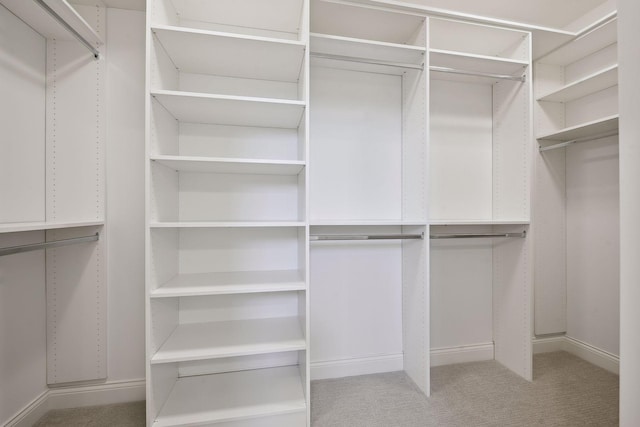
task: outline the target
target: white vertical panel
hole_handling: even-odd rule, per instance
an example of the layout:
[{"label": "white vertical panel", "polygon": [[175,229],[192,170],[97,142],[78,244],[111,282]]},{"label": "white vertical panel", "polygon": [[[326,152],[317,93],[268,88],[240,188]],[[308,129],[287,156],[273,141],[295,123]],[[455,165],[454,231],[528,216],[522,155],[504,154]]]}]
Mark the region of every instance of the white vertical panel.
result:
[{"label": "white vertical panel", "polygon": [[[106,239],[105,233],[101,233],[99,242],[84,243],[47,250],[46,260],[47,270],[47,383],[52,384],[103,379],[107,377],[107,334]],[[84,227],[47,231],[47,241],[64,239],[91,235],[103,230],[99,227]]]},{"label": "white vertical panel", "polygon": [[[46,381],[46,313],[45,290],[45,258],[43,250],[0,257],[0,349],[0,424],[3,425],[25,406],[47,390]],[[17,233],[0,234],[0,247],[4,247],[43,242],[44,232]],[[4,12],[0,6],[0,17]]]},{"label": "white vertical panel", "polygon": [[5,8],[0,5],[0,64],[0,92],[2,100],[0,104],[0,212],[0,223],[11,222],[45,221],[45,177],[43,168],[45,155],[45,40]]},{"label": "white vertical panel", "polygon": [[536,154],[535,205],[533,211],[535,251],[535,335],[562,333],[566,331],[566,310],[567,298],[566,275],[566,215],[565,170],[565,150],[560,149]]},{"label": "white vertical panel", "polygon": [[431,220],[453,219],[492,219],[492,107],[491,86],[438,80],[432,80],[430,86],[430,143],[429,178],[430,211],[429,215]]},{"label": "white vertical panel", "polygon": [[640,14],[640,3],[635,0],[618,0],[619,19],[620,99],[620,186],[621,220],[620,224],[621,238],[621,344],[620,363],[620,426],[625,427],[640,425],[640,362],[640,337],[637,332],[640,321],[640,312],[637,305],[640,300],[640,264],[637,257],[640,252],[640,188],[638,184],[640,180],[640,143],[640,120],[640,86],[637,79],[640,74],[640,58],[637,54],[638,40],[640,40],[640,26],[637,19]]},{"label": "white vertical panel", "polygon": [[311,217],[315,219],[401,219],[401,188],[402,170],[401,141],[402,135],[401,78],[396,76],[323,68],[313,68],[311,75],[311,156],[313,165],[310,169],[310,199]]},{"label": "white vertical panel", "polygon": [[567,176],[566,180],[567,210],[567,335],[613,354],[619,354],[619,222],[619,178],[617,137],[577,144],[567,149]]},{"label": "white vertical panel", "polygon": [[[494,240],[493,263],[493,302],[495,359],[527,380],[532,381],[532,349],[533,323],[533,291],[532,284],[533,258],[530,247],[531,243],[528,238],[510,238]],[[497,227],[499,232],[521,232],[522,228]]]},{"label": "white vertical panel", "polygon": [[144,160],[144,12],[107,9],[107,129],[107,190],[108,275],[108,335],[109,341],[108,364],[110,380],[120,380],[144,378],[144,313],[141,309],[144,305],[144,170],[141,166]]},{"label": "white vertical panel", "polygon": [[[106,59],[96,60],[86,52],[86,48],[76,41],[61,41],[49,40],[47,48],[47,155],[46,166],[47,186],[46,221],[72,221],[98,219],[104,219],[105,192],[104,171],[105,147],[105,87]],[[103,8],[83,6],[84,15],[100,35],[104,35],[106,16]]]}]

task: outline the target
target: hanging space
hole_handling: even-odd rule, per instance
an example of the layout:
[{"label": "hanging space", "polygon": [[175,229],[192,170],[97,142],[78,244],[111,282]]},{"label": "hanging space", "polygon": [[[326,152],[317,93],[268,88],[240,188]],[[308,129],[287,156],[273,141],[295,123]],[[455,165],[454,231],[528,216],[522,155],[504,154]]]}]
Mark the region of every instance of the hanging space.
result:
[{"label": "hanging space", "polygon": [[482,360],[496,360],[525,379],[532,380],[532,251],[529,233],[533,140],[531,122],[531,34],[526,32],[451,20],[429,18],[430,93],[429,190],[431,320],[431,366]]},{"label": "hanging space", "polygon": [[309,426],[307,204],[308,5],[304,0],[242,1],[153,0],[148,3],[147,192],[147,423],[151,426],[214,425],[219,426]]},{"label": "hanging space", "polygon": [[537,60],[535,64],[536,134],[540,147],[536,156],[535,229],[536,251],[535,276],[535,334],[543,350],[548,345],[571,352],[612,372],[618,373],[619,337],[619,210],[618,96],[617,20],[615,13],[595,22],[575,39]]},{"label": "hanging space", "polygon": [[310,156],[310,277],[312,338],[311,367],[312,380],[403,370],[425,394],[429,395],[429,313],[426,184],[427,92],[426,17],[383,8],[346,2],[316,0],[311,3]]}]

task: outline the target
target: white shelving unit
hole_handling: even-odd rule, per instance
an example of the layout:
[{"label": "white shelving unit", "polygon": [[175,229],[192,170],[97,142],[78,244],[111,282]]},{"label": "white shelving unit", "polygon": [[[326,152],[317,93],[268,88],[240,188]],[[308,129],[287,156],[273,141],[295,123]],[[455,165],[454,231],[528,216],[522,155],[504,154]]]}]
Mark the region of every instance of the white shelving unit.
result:
[{"label": "white shelving unit", "polygon": [[204,424],[244,425],[250,420],[255,425],[309,426],[309,333],[308,320],[307,201],[308,4],[306,0],[235,1],[155,0],[148,5],[148,26],[147,243],[148,426],[170,426]]},{"label": "white shelving unit", "polygon": [[[106,22],[104,8],[72,5],[64,0],[47,0],[43,6],[34,1],[2,0],[0,4],[2,15],[4,67],[0,67],[1,90],[5,99],[1,110],[3,135],[0,147],[0,200],[0,248],[17,248],[37,250],[29,253],[12,253],[3,257],[3,273],[14,282],[11,286],[42,286],[37,295],[42,295],[46,310],[33,309],[33,321],[46,325],[46,337],[33,336],[33,342],[40,340],[46,348],[46,378],[38,381],[51,385],[104,380],[107,376],[107,303],[105,209],[105,74],[105,60],[99,57]],[[54,242],[63,241],[72,242],[76,240],[83,243],[51,248]],[[30,329],[18,328],[18,334],[31,335]],[[21,266],[29,265],[30,272],[19,270]],[[91,238],[97,235],[99,240],[90,242],[83,238]],[[31,272],[43,272],[42,278]]]},{"label": "white shelving unit", "polygon": [[[471,342],[493,350],[486,353],[459,355],[466,361],[493,358],[526,379],[532,380],[532,349],[530,339],[532,331],[532,276],[527,266],[531,261],[531,239],[518,237],[497,237],[505,234],[519,236],[529,230],[532,162],[531,83],[531,36],[528,32],[437,18],[429,18],[430,66],[429,213],[430,235],[450,237],[432,240],[430,245],[431,273],[430,277],[431,295],[432,346],[456,354],[458,348]],[[453,69],[450,74],[434,67]]]}]

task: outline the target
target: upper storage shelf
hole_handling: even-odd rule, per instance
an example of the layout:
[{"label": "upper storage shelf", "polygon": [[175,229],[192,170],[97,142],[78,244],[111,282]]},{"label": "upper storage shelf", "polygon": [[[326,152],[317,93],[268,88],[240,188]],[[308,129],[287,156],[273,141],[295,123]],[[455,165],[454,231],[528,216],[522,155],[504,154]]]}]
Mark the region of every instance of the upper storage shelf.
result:
[{"label": "upper storage shelf", "polygon": [[99,53],[97,48],[104,43],[96,30],[90,26],[82,16],[65,0],[0,0],[0,3],[40,34],[47,39],[66,40],[78,40],[89,49],[97,57]]},{"label": "upper storage shelf", "polygon": [[226,76],[241,78],[294,82],[298,80],[304,57],[305,46],[303,42],[255,36],[238,35],[213,31],[189,29],[173,26],[156,26],[151,29],[176,67],[180,72]]},{"label": "upper storage shelf", "polygon": [[269,1],[259,0],[217,0],[213,1],[191,0],[160,0],[151,2],[153,8],[150,12],[152,19],[152,26],[168,25],[215,31],[292,40],[301,40],[303,0],[273,0]]},{"label": "upper storage shelf", "polygon": [[430,49],[430,66],[435,67],[449,68],[453,69],[474,71],[480,73],[519,76],[523,74],[528,65],[528,61],[502,58],[473,54],[466,54],[457,52],[434,49]]},{"label": "upper storage shelf", "polygon": [[555,65],[567,65],[573,63],[617,42],[617,18],[606,18],[602,23],[591,30],[575,39],[568,42],[563,45],[549,54],[544,56],[538,60],[541,63]]},{"label": "upper storage shelf", "polygon": [[567,102],[580,98],[617,85],[618,83],[618,66],[614,65],[606,68],[581,79],[563,86],[538,98],[538,101]]},{"label": "upper storage shelf", "polygon": [[600,135],[616,131],[618,128],[619,117],[618,114],[611,116],[570,127],[555,132],[542,135],[537,137],[538,140],[559,141],[570,141],[596,135]]}]

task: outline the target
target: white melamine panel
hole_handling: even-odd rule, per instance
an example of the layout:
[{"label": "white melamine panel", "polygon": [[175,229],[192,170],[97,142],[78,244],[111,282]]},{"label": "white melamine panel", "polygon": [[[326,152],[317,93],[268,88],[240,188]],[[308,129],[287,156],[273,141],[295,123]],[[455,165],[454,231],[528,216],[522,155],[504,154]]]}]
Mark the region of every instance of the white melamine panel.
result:
[{"label": "white melamine panel", "polygon": [[[399,354],[403,352],[402,331],[402,245],[400,241],[344,241],[314,242],[310,249],[310,293],[314,296],[310,299],[311,309],[311,362],[323,362]],[[332,234],[400,234],[400,227],[359,227],[337,228],[313,227],[311,233]]]},{"label": "white melamine panel", "polygon": [[144,103],[145,79],[144,75],[145,17],[143,12],[108,8],[107,13],[107,109],[107,129],[106,156],[107,200],[108,276],[108,375],[110,381],[139,379],[145,377],[144,314],[141,309],[144,305],[144,225],[145,221],[144,190],[145,182],[144,165]]},{"label": "white melamine panel", "polygon": [[[243,96],[265,98],[272,98],[286,100],[300,100],[298,82],[286,82],[270,80],[262,80],[204,74],[184,73],[180,73],[178,79],[178,85],[177,89],[184,92],[204,93],[220,95]],[[171,86],[162,89],[174,89]]]},{"label": "white melamine panel", "polygon": [[568,43],[539,59],[541,63],[549,64],[564,65],[569,64],[596,52],[612,44],[616,43],[617,39],[617,19],[614,18],[600,26]]},{"label": "white melamine panel", "polygon": [[492,216],[492,99],[491,86],[434,80],[431,84],[430,101],[430,159],[429,163],[430,199],[430,219],[434,221],[463,220],[490,220]]},{"label": "white melamine panel", "polygon": [[531,221],[527,220],[430,220],[429,222],[431,226],[454,225],[529,225]]},{"label": "white melamine panel", "polygon": [[[45,285],[45,251],[30,252],[0,257],[0,311],[2,319],[0,323],[0,384],[0,421],[3,425],[26,406],[47,390],[46,379],[46,316]],[[0,247],[6,247],[43,242],[43,232],[0,234]],[[0,17],[7,13],[0,5]]]},{"label": "white melamine panel", "polygon": [[456,51],[462,53],[507,58],[515,60],[528,61],[529,57],[528,40],[528,33],[526,32],[496,27],[443,19],[431,18],[429,22],[429,30],[430,34],[429,41],[431,49],[450,51]]},{"label": "white melamine panel", "polygon": [[541,335],[562,333],[566,332],[566,306],[567,302],[566,281],[566,233],[565,150],[546,151],[536,155],[536,167],[534,205],[533,214],[535,226],[534,230],[535,248],[534,284],[535,298],[535,335]]},{"label": "white melamine panel", "polygon": [[163,222],[150,222],[149,224],[150,228],[179,228],[192,229],[221,228],[261,228],[304,227],[305,223],[302,221],[276,221],[273,220],[269,221],[189,221],[173,222],[169,221]]},{"label": "white melamine panel", "polygon": [[416,44],[415,39],[424,24],[425,18],[421,16],[395,12],[379,8],[348,4],[342,4],[331,1],[320,0],[312,2],[311,13],[311,31],[317,33],[399,44],[415,44],[422,46],[420,39]]},{"label": "white melamine panel", "polygon": [[[492,292],[493,276],[492,265],[493,239],[462,239],[460,240],[432,240],[430,246],[430,262],[431,304],[430,308],[431,326],[431,348],[436,349],[493,342]],[[484,228],[474,227],[471,231],[467,228],[431,227],[430,232],[436,234],[440,233],[471,232],[475,233],[492,232]]]},{"label": "white melamine panel", "polygon": [[16,223],[0,224],[0,233],[9,233],[26,231],[49,230],[66,228],[83,227],[87,226],[104,225],[104,221],[79,221],[75,222],[36,222]]},{"label": "white melamine panel", "polygon": [[617,85],[618,77],[618,66],[615,65],[571,83],[555,91],[538,98],[539,101],[566,102],[574,100]]},{"label": "white melamine panel", "polygon": [[102,379],[107,378],[107,297],[106,274],[106,239],[101,227],[85,227],[63,230],[52,230],[47,232],[47,241],[87,236],[100,232],[100,241],[85,243],[48,250],[46,255],[47,271],[47,383],[54,384]]},{"label": "white melamine panel", "polygon": [[213,2],[205,0],[154,0],[154,7],[151,11],[154,23],[163,23],[180,21],[180,25],[196,28],[204,28],[213,30],[234,32],[242,34],[267,34],[274,37],[298,37],[301,27],[303,0],[278,0],[267,2],[260,0],[217,0]]},{"label": "white melamine panel", "polygon": [[[95,60],[91,55],[87,55],[85,48],[74,41],[51,40],[47,45],[47,151],[46,166],[47,182],[46,220],[53,222],[100,220],[105,217],[105,182],[104,177],[106,118],[106,94],[105,90],[106,60]],[[103,8],[82,6],[85,15],[99,32],[106,28],[106,14]]]},{"label": "white melamine panel", "polygon": [[[518,76],[522,75],[529,62],[522,60],[516,60],[480,55],[475,55],[435,49],[430,49],[429,53],[430,57],[430,66],[444,67],[473,72],[487,73]],[[441,75],[436,74],[433,78],[437,78]]]},{"label": "white melamine panel", "polygon": [[[284,427],[305,425],[306,420],[306,405],[298,367],[281,367],[279,368],[263,369],[202,376],[187,377],[178,379],[153,425],[159,427],[185,425],[204,425],[212,423],[224,426],[233,426],[229,422],[251,419],[253,426],[268,427],[280,426]],[[262,417],[286,417],[274,420],[274,424],[268,424],[268,419],[263,422]],[[296,414],[293,418],[286,416]]]},{"label": "white melamine panel", "polygon": [[305,103],[301,101],[295,101],[223,95],[215,95],[164,90],[151,92],[152,96],[159,102],[178,120],[182,122],[217,124],[243,126],[251,126],[285,128],[293,129],[299,126],[305,107]]},{"label": "white melamine panel", "polygon": [[618,60],[617,43],[616,43],[577,61],[563,67],[565,74],[565,83],[569,84],[569,83],[578,81],[597,73],[597,72],[611,68],[618,65]]},{"label": "white melamine panel", "polygon": [[223,174],[242,174],[265,175],[297,175],[304,169],[304,162],[300,161],[270,161],[250,159],[234,159],[214,158],[190,156],[150,156],[151,160],[177,171],[186,172],[214,173]]},{"label": "white melamine panel", "polygon": [[201,323],[192,323],[179,325],[151,358],[151,364],[253,355],[289,351],[305,350],[306,346],[298,317],[284,317],[280,318],[225,321]]},{"label": "white melamine panel", "polygon": [[426,51],[424,47],[372,41],[331,35],[313,33],[311,36],[310,47],[312,53],[344,56],[362,58],[373,60],[385,61],[419,65],[423,64]]},{"label": "white melamine panel", "polygon": [[[495,359],[528,381],[532,381],[532,337],[534,332],[533,327],[533,258],[530,237],[524,238],[495,239],[493,255],[493,314],[495,353]],[[497,232],[523,232],[523,227],[503,226],[493,230]]]},{"label": "white melamine panel", "polygon": [[310,170],[310,201],[311,217],[315,220],[373,220],[401,218],[402,160],[402,138],[401,79],[395,76],[322,68],[314,68],[311,74],[311,97],[314,106],[311,110],[310,155],[313,166]]},{"label": "white melamine panel", "polygon": [[[179,376],[184,377],[198,375],[206,375],[230,372],[269,368],[289,366],[294,366],[298,364],[300,354],[304,354],[304,351],[291,351],[293,352],[270,353],[233,357],[184,362],[177,363]],[[162,365],[153,365],[157,367]]]},{"label": "white melamine panel", "polygon": [[566,180],[567,212],[567,335],[615,355],[619,354],[619,200],[619,178],[617,137],[575,145],[567,149],[567,175]]},{"label": "white melamine panel", "polygon": [[304,158],[304,152],[298,149],[299,144],[297,130],[293,129],[249,127],[209,125],[186,123],[180,123],[179,153],[169,151],[161,152],[157,154],[179,154],[185,156],[199,156],[281,160],[300,160]]},{"label": "white melamine panel", "polygon": [[224,33],[167,26],[152,27],[152,31],[167,52],[174,65],[180,72],[219,75],[243,78],[295,82],[299,79],[305,48],[304,42],[282,40],[259,37],[243,36]]},{"label": "white melamine panel", "polygon": [[0,92],[5,102],[0,102],[0,127],[2,134],[0,148],[0,198],[3,202],[0,206],[0,223],[12,223],[45,220],[45,172],[43,167],[45,160],[45,66],[46,53],[45,40],[5,8],[0,5],[0,25],[3,29],[0,35],[0,61],[3,65],[0,69]]},{"label": "white melamine panel", "polygon": [[297,270],[281,270],[277,271],[247,271],[186,274],[177,275],[170,280],[151,292],[150,296],[153,298],[164,297],[211,295],[289,291],[306,289],[303,272]]},{"label": "white melamine panel", "polygon": [[555,132],[537,136],[537,139],[541,140],[556,141],[567,141],[613,131],[618,129],[619,116],[616,113],[616,115],[603,118],[573,126]]},{"label": "white melamine panel", "polygon": [[572,101],[565,104],[566,110],[566,122],[565,126],[573,126],[579,124],[591,122],[600,119],[613,116],[618,114],[618,87],[614,86],[607,89],[586,96],[577,100]]},{"label": "white melamine panel", "polygon": [[493,175],[493,219],[503,219],[530,220],[530,211],[533,137],[531,114],[531,73],[528,73],[526,82],[501,81],[493,85],[493,157],[492,163]]}]

